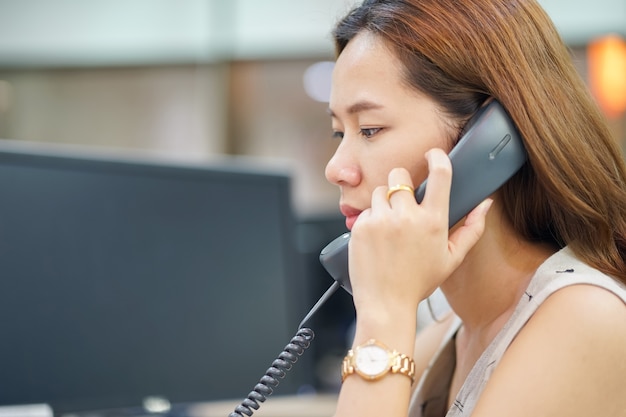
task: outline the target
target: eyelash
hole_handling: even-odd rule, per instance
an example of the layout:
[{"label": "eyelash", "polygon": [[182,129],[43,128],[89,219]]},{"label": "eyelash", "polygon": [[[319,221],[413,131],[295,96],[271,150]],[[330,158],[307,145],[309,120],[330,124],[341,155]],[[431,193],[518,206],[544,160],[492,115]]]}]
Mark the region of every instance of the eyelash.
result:
[{"label": "eyelash", "polygon": [[[382,128],[362,128],[364,129],[360,129],[359,134],[367,139],[371,138],[382,130]],[[332,137],[334,138],[343,139],[344,135],[344,132],[338,131],[334,131]]]},{"label": "eyelash", "polygon": [[382,130],[382,128],[375,127],[377,128],[364,128],[360,130],[360,134],[366,138],[368,138],[368,139],[372,137]]}]

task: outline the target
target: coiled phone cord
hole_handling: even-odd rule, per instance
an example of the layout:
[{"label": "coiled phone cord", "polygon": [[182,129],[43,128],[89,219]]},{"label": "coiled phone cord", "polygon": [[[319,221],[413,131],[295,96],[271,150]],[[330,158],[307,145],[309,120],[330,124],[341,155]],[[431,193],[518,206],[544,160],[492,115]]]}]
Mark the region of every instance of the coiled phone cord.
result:
[{"label": "coiled phone cord", "polygon": [[308,328],[301,328],[281,353],[257,384],[247,397],[228,417],[243,417],[243,415],[251,416],[255,410],[259,409],[260,403],[265,401],[268,396],[272,394],[274,388],[279,384],[279,380],[285,377],[286,373],[309,346],[311,341],[314,337],[314,332]]},{"label": "coiled phone cord", "polygon": [[253,389],[248,395],[235,409],[228,417],[244,417],[244,415],[251,417],[254,411],[260,409],[260,403],[264,402],[273,392],[273,390],[286,375],[286,373],[310,345],[311,342],[314,338],[314,333],[310,328],[304,327],[307,322],[341,285],[336,280],[311,309],[302,321],[296,334],[285,347]]}]

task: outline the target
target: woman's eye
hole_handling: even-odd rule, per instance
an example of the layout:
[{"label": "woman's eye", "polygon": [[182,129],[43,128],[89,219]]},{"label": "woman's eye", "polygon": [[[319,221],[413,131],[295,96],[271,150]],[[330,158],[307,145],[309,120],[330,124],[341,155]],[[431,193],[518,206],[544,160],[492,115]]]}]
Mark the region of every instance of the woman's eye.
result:
[{"label": "woman's eye", "polygon": [[361,133],[364,137],[369,138],[370,138],[383,129],[381,128],[363,128],[362,130],[361,128]]},{"label": "woman's eye", "polygon": [[333,131],[332,136],[332,138],[337,139],[343,139],[344,135],[344,132],[338,131]]}]

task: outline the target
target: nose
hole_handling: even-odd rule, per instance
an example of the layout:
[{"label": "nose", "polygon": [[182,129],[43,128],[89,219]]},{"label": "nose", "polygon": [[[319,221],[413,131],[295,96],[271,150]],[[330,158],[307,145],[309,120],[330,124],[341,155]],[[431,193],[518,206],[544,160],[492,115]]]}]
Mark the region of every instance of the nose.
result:
[{"label": "nose", "polygon": [[356,154],[349,146],[349,141],[345,138],[344,138],[327,164],[325,171],[325,176],[330,183],[341,186],[355,186],[359,184],[361,180],[361,176]]}]

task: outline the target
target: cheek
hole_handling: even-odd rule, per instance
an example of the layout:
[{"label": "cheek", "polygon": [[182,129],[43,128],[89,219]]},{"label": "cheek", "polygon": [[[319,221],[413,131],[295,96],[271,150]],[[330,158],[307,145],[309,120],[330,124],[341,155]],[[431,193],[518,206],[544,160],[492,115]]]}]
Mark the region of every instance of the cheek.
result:
[{"label": "cheek", "polygon": [[452,146],[446,143],[441,143],[444,141],[434,142],[431,146],[426,147],[422,146],[417,146],[414,148],[420,148],[411,152],[407,152],[401,156],[403,163],[401,166],[406,168],[410,172],[413,183],[416,188],[427,179],[429,173],[428,164],[425,154],[429,150],[435,147],[443,149],[447,152],[449,152]]},{"label": "cheek", "polygon": [[416,163],[412,169],[410,169],[411,175],[415,189],[416,188],[425,181],[428,175],[428,168],[425,159],[420,163]]},{"label": "cheek", "polygon": [[388,177],[389,173],[394,166],[391,159],[387,159],[383,161],[377,160],[372,158],[371,163],[367,168],[364,168],[364,173],[367,173],[366,183],[367,183],[371,193],[377,186],[388,184]]},{"label": "cheek", "polygon": [[402,146],[398,146],[389,159],[395,162],[395,167],[403,167],[409,171],[415,187],[419,186],[428,176],[428,163],[425,156],[427,151],[435,147],[443,147],[441,141],[436,134],[422,135],[418,137],[407,132],[403,132],[403,137]]},{"label": "cheek", "polygon": [[427,178],[428,172],[428,167],[427,162],[424,156],[424,151],[419,151],[421,152],[416,152],[411,155],[404,155],[404,162],[401,166],[407,169],[410,173],[413,184],[416,188]]}]

